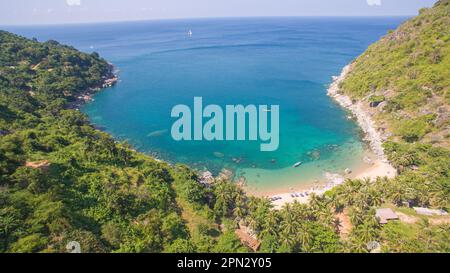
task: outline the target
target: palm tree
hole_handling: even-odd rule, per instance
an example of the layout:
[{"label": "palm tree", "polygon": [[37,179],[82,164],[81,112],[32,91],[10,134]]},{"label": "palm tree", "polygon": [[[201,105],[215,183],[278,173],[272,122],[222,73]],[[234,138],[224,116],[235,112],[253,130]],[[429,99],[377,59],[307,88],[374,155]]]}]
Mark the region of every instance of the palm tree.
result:
[{"label": "palm tree", "polygon": [[253,230],[257,232],[258,232],[263,229],[264,224],[266,220],[267,215],[271,212],[272,205],[270,201],[268,199],[264,199],[252,198],[251,200],[251,204],[249,205],[249,209],[248,218]]},{"label": "palm tree", "polygon": [[420,231],[418,236],[420,240],[420,241],[424,242],[426,247],[425,249],[427,252],[430,248],[433,242],[433,231],[429,222],[428,219],[422,219],[420,223],[419,224],[419,229]]},{"label": "palm tree", "polygon": [[311,243],[313,239],[312,235],[308,228],[307,224],[301,224],[299,230],[298,238],[299,238],[301,245],[302,250],[305,252],[310,252],[311,250]]},{"label": "palm tree", "polygon": [[441,208],[446,208],[448,205],[448,196],[445,190],[443,189],[438,189],[440,190],[435,190],[431,193],[429,194],[431,195],[430,202],[433,206]]},{"label": "palm tree", "polygon": [[317,217],[320,222],[330,227],[334,226],[333,225],[334,215],[331,210],[327,207],[322,207],[317,213]]},{"label": "palm tree", "polygon": [[266,210],[268,211],[269,210],[273,208],[273,205],[270,200],[266,198],[262,198],[261,200],[260,198],[260,207],[262,207]]},{"label": "palm tree", "polygon": [[367,248],[367,244],[359,238],[357,237],[351,236],[348,241],[348,250],[349,252],[360,253],[366,253],[368,252]]},{"label": "palm tree", "polygon": [[358,227],[356,231],[356,233],[361,242],[365,242],[366,244],[377,239],[378,235],[378,231],[375,228],[373,224],[369,222],[366,222]]},{"label": "palm tree", "polygon": [[249,210],[251,211],[255,211],[258,206],[259,200],[259,199],[254,197],[250,197],[248,205]]},{"label": "palm tree", "polygon": [[355,226],[356,226],[362,223],[364,219],[364,213],[359,208],[355,207],[351,207],[349,210],[349,215],[351,223]]},{"label": "palm tree", "polygon": [[361,180],[360,179],[360,184],[362,188],[367,189],[370,187],[371,183],[371,178],[365,178]]},{"label": "palm tree", "polygon": [[233,214],[234,216],[238,221],[244,218],[246,213],[245,208],[245,203],[240,197],[237,201],[233,210]]},{"label": "palm tree", "polygon": [[404,200],[404,190],[402,186],[396,181],[394,179],[393,184],[392,191],[390,194],[390,196],[392,200],[392,202],[398,205]]},{"label": "palm tree", "polygon": [[355,194],[353,205],[353,206],[361,209],[362,210],[368,209],[369,207],[369,203],[370,199],[369,195],[365,192],[364,191],[357,194]]},{"label": "palm tree", "polygon": [[371,198],[371,203],[370,205],[377,207],[381,206],[382,205],[384,201],[382,195],[379,191],[373,190],[371,190],[369,194],[369,195]]},{"label": "palm tree", "polygon": [[292,251],[293,248],[296,243],[295,239],[293,235],[288,233],[284,231],[282,231],[280,235],[280,240],[281,244],[287,246],[289,249],[289,251]]},{"label": "palm tree", "polygon": [[308,206],[309,205],[298,203],[296,200],[292,205],[292,212],[296,215],[296,219],[299,221],[301,221],[314,220],[315,217]]},{"label": "palm tree", "polygon": [[334,218],[333,223],[333,229],[335,230],[336,234],[340,234],[341,228],[343,227],[342,225],[342,221],[338,218]]},{"label": "palm tree", "polygon": [[309,200],[309,204],[312,209],[314,210],[319,208],[320,206],[320,199],[318,195],[314,193],[313,192],[310,196]]},{"label": "palm tree", "polygon": [[263,225],[263,229],[261,233],[261,234],[263,237],[269,235],[276,235],[278,231],[279,222],[279,218],[276,211],[270,211],[267,215],[266,220]]},{"label": "palm tree", "polygon": [[253,215],[249,215],[247,218],[248,227],[253,231],[256,232],[260,231],[259,230],[259,225],[257,220],[253,217],[251,216]]},{"label": "palm tree", "polygon": [[286,204],[282,212],[282,215],[281,228],[286,234],[290,234],[293,235],[297,232],[299,223],[296,220],[295,214],[293,212],[291,208],[292,208],[290,204]]},{"label": "palm tree", "polygon": [[219,182],[216,186],[215,191],[216,201],[214,207],[215,212],[221,216],[224,216],[228,214],[229,206],[229,196],[222,182]]},{"label": "palm tree", "polygon": [[286,204],[286,205],[281,212],[282,216],[282,221],[281,219],[280,227],[282,243],[283,243],[291,248],[291,249],[295,247],[297,243],[297,235],[299,228],[300,222],[299,224],[298,218],[295,212],[290,204]]},{"label": "palm tree", "polygon": [[333,196],[330,202],[330,204],[333,208],[336,213],[341,213],[345,207],[342,203],[339,197],[337,196]]},{"label": "palm tree", "polygon": [[404,168],[410,166],[414,164],[415,160],[415,156],[413,152],[409,152],[405,153],[393,153],[390,158],[391,163],[395,166],[396,166],[400,174]]},{"label": "palm tree", "polygon": [[358,180],[347,180],[345,184],[343,186],[343,193],[339,196],[342,196],[342,200],[343,202],[346,206],[350,206],[354,204],[355,196],[359,193],[360,185],[360,181]]}]

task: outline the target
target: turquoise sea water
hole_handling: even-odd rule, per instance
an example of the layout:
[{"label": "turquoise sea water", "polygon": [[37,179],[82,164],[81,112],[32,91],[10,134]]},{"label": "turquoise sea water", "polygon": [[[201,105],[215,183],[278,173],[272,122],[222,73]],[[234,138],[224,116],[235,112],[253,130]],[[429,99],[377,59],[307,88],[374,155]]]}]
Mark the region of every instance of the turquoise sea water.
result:
[{"label": "turquoise sea water", "polygon": [[[139,150],[172,162],[181,162],[199,169],[207,169],[217,173],[223,168],[233,169],[237,177],[244,176],[250,188],[260,192],[295,186],[322,179],[324,172],[341,172],[346,168],[358,168],[364,155],[365,146],[361,139],[360,131],[353,121],[347,119],[348,114],[337,106],[326,94],[326,87],[331,81],[331,76],[339,74],[341,69],[389,30],[398,26],[405,18],[264,18],[180,20],[57,26],[25,27],[10,27],[5,29],[30,37],[35,37],[41,40],[54,39],[87,52],[96,51],[116,65],[120,72],[120,83],[115,87],[95,95],[95,101],[85,106],[82,111],[89,115],[93,123],[101,126],[117,138],[128,141]],[[171,138],[170,129],[174,120],[170,116],[171,107],[178,104],[192,105],[194,96],[202,96],[204,104],[217,104],[223,106],[227,104],[255,104],[280,105],[280,146],[276,152],[260,152],[259,143],[246,141],[238,142],[176,142]],[[293,164],[300,161],[305,162],[300,168],[292,168]],[[193,33],[191,38],[186,34],[190,29]]]}]

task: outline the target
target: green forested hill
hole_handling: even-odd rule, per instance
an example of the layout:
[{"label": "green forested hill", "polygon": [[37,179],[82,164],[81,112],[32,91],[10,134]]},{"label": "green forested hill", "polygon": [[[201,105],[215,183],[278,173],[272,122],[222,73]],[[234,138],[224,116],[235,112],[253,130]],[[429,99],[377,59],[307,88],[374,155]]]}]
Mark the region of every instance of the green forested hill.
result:
[{"label": "green forested hill", "polygon": [[[413,210],[403,207],[405,203],[414,206],[434,207],[449,210],[450,204],[450,46],[450,0],[440,0],[431,8],[421,10],[418,16],[407,21],[397,29],[390,32],[379,41],[372,45],[351,64],[350,72],[340,85],[340,91],[352,98],[354,102],[360,102],[372,115],[380,131],[385,138],[384,148],[389,160],[398,170],[399,176],[390,180],[381,180],[363,187],[356,181],[349,181],[331,192],[332,199],[341,200],[341,204],[353,211],[360,211],[365,209],[354,202],[353,197],[344,197],[348,195],[365,195],[364,199],[378,200],[380,206],[390,206],[403,216],[403,221],[396,223],[390,223],[377,229],[375,238],[381,242],[383,251],[414,252],[428,252],[441,251],[448,252],[450,248],[449,221],[423,218],[419,224],[417,216]],[[430,248],[430,244],[423,241],[425,231],[430,233],[434,225],[435,236],[429,242],[434,241],[434,246]],[[351,235],[355,235],[365,224],[361,222],[353,228]],[[361,239],[350,235],[350,241],[354,243]],[[438,222],[447,224],[436,227]]]},{"label": "green forested hill", "polygon": [[353,63],[353,69],[341,86],[345,93],[356,99],[365,99],[369,102],[383,103],[377,114],[378,120],[387,121],[386,129],[393,135],[393,139],[409,142],[424,142],[443,147],[450,148],[450,22],[450,1],[442,0],[437,2],[433,8],[421,10],[419,16],[407,21],[396,30],[391,32],[373,45]]},{"label": "green forested hill", "polygon": [[[177,182],[177,177],[183,177],[183,184],[192,183],[195,176],[185,177],[182,172],[133,151],[124,144],[117,143],[109,136],[93,128],[82,113],[67,109],[83,92],[96,90],[111,74],[111,67],[95,53],[88,55],[53,41],[40,43],[5,32],[0,32],[0,231],[0,251],[15,252],[66,251],[65,246],[70,241],[80,241],[83,252],[153,252],[187,250],[191,248],[190,236],[175,199],[177,195],[171,184]],[[197,192],[201,199],[204,193],[201,188]]]},{"label": "green forested hill", "polygon": [[407,21],[397,29],[390,32],[379,41],[369,47],[367,51],[356,59],[352,65],[351,71],[341,85],[341,90],[355,100],[364,102],[374,118],[379,128],[387,138],[384,146],[389,159],[402,175],[398,179],[399,199],[426,206],[449,207],[450,185],[450,0],[441,0],[436,3],[434,7],[421,10],[418,16]]}]

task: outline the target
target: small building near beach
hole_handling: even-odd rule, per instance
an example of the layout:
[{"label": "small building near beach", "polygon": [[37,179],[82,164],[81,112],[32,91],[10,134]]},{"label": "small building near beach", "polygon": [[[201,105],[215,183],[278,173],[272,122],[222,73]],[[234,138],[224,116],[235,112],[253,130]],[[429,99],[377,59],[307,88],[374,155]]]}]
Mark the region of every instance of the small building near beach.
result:
[{"label": "small building near beach", "polygon": [[390,221],[399,219],[398,215],[392,210],[389,208],[381,208],[376,210],[376,217],[380,224],[386,224]]}]

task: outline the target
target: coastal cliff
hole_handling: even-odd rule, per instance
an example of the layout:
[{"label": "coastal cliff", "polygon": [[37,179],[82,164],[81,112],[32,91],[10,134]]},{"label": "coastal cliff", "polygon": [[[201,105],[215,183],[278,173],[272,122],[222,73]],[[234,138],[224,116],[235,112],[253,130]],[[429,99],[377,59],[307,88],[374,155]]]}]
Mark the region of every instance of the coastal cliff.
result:
[{"label": "coastal cliff", "polygon": [[369,143],[371,148],[378,158],[387,164],[387,160],[382,146],[383,140],[387,140],[387,136],[382,132],[381,133],[379,129],[375,123],[372,118],[372,114],[364,104],[364,102],[359,101],[353,101],[350,97],[343,94],[340,88],[340,86],[347,76],[352,69],[352,65],[347,65],[349,66],[344,67],[341,74],[339,76],[335,77],[333,82],[330,86],[328,90],[328,95],[333,98],[336,102],[344,108],[350,111],[356,118],[357,122],[365,134],[365,140]]},{"label": "coastal cliff", "polygon": [[[433,8],[422,9],[418,16],[407,21],[397,29],[389,33],[371,46],[349,66],[345,70],[331,93],[348,96],[346,102],[353,101],[370,115],[384,142],[390,140],[398,142],[415,143],[419,142],[431,144],[436,147],[450,148],[449,138],[450,130],[449,124],[450,110],[449,104],[450,72],[450,47],[449,40],[450,18],[450,8],[448,0],[442,0],[437,2]],[[376,153],[380,152],[376,146]]]},{"label": "coastal cliff", "polygon": [[398,190],[389,194],[398,194],[397,199],[415,204],[431,205],[444,208],[449,206],[450,187],[449,183],[450,157],[450,40],[450,0],[440,0],[431,8],[420,10],[419,15],[407,21],[372,45],[364,53],[343,69],[341,75],[335,78],[327,93],[342,106],[352,112],[364,132],[372,149],[380,159],[392,165],[400,175],[393,182]]}]

